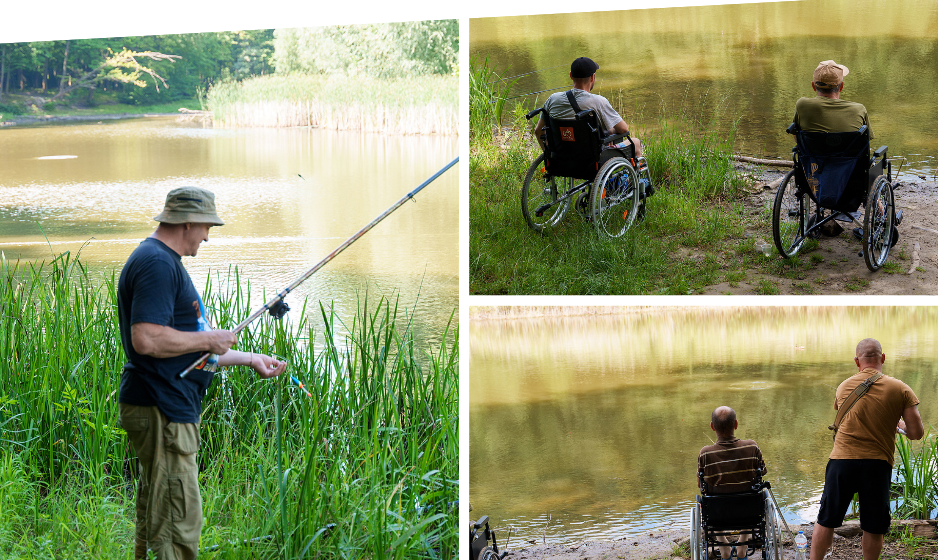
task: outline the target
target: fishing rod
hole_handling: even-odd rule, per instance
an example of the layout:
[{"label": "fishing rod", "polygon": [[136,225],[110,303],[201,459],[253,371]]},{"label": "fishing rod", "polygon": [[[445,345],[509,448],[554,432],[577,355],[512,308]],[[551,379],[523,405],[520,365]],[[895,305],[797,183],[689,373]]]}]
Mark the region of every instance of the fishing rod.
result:
[{"label": "fishing rod", "polygon": [[512,76],[501,78],[495,81],[489,82],[489,85],[494,84],[500,81],[508,80],[513,78],[517,78],[537,73],[543,71],[547,70],[562,67],[567,65],[562,64],[552,67],[544,68]]},{"label": "fishing rod", "polygon": [[[768,488],[768,489],[774,505],[778,514],[786,528],[786,531],[794,537],[795,535],[792,531],[787,522],[778,504],[771,487]],[[796,546],[795,548],[797,553],[800,560],[806,560],[803,555],[803,551]],[[778,546],[781,547],[781,543],[778,543]]]},{"label": "fishing rod", "polygon": [[[457,163],[460,158],[457,157],[442,168],[429,178],[399,200],[368,224],[341,244],[327,256],[249,316],[232,330],[232,334],[237,334],[260,316],[267,310],[276,319],[281,319],[290,308],[283,300],[294,289],[324,266],[345,249],[361,237],[407,201],[412,199],[420,191]],[[207,351],[177,376],[182,379],[192,370],[209,357],[211,353]]]}]

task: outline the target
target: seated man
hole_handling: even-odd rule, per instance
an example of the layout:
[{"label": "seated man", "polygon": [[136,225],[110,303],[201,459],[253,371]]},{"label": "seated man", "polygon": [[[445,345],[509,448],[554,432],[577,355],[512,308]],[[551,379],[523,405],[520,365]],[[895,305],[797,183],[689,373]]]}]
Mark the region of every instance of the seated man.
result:
[{"label": "seated man", "polygon": [[[571,65],[570,77],[574,83],[572,91],[577,104],[581,110],[595,109],[599,122],[605,135],[629,132],[629,127],[604,97],[590,93],[595,83],[596,77],[595,73],[599,66],[593,61],[586,57],[579,57]],[[567,92],[558,92],[551,95],[543,105],[551,118],[566,119],[573,119],[576,115],[567,97]],[[623,141],[615,146],[623,149],[627,156],[639,157],[643,154],[639,138],[633,138],[635,153],[631,153],[632,145],[627,141]],[[540,144],[542,149],[546,149],[541,137],[544,124],[543,116],[537,122],[534,133]]]},{"label": "seated man", "polygon": [[[716,432],[718,439],[716,443],[701,449],[698,459],[698,472],[703,471],[703,480],[707,485],[709,494],[745,492],[767,471],[758,445],[752,440],[740,440],[733,435],[738,427],[735,411],[728,406],[720,406],[713,411],[710,425],[712,430]],[[719,546],[721,558],[730,559],[731,551],[729,546]],[[746,558],[748,549],[744,544],[736,553],[737,558]],[[738,540],[743,541],[750,539],[750,534],[740,534]],[[717,540],[729,543],[729,538],[717,536]]]},{"label": "seated man", "polygon": [[874,138],[865,105],[840,98],[844,85],[843,78],[849,74],[848,68],[831,60],[820,62],[813,75],[812,87],[817,94],[814,98],[801,97],[796,103],[794,121],[802,130],[810,132],[845,132],[856,131],[865,125],[869,128],[870,139]]}]

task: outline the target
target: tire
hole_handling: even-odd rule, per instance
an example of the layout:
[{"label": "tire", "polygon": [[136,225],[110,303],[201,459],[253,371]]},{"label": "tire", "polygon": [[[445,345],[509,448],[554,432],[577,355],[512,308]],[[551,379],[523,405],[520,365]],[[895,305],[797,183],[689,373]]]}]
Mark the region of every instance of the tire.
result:
[{"label": "tire", "polygon": [[572,187],[573,179],[567,178],[551,177],[546,180],[542,165],[545,157],[542,153],[534,161],[529,168],[525,178],[521,195],[521,204],[524,217],[530,227],[539,233],[543,233],[557,225],[566,215],[570,206],[570,198],[558,203],[553,203],[565,195]]},{"label": "tire", "polygon": [[480,553],[478,560],[499,560],[499,554],[490,546],[483,549]]},{"label": "tire", "polygon": [[691,554],[691,560],[708,560],[707,549],[704,536],[703,525],[699,503],[694,505],[691,511],[691,533],[688,547],[689,546]]},{"label": "tire", "polygon": [[625,158],[615,157],[606,162],[600,169],[591,187],[590,206],[593,223],[598,234],[612,238],[621,237],[633,224],[639,212],[641,201],[637,173]]},{"label": "tire", "polygon": [[892,244],[895,215],[894,196],[892,186],[884,176],[878,176],[874,182],[869,194],[865,209],[863,240],[863,253],[865,261],[870,271],[877,271],[885,264]]},{"label": "tire", "polygon": [[786,258],[790,258],[796,255],[804,243],[805,235],[805,226],[810,205],[810,197],[804,192],[799,193],[794,178],[794,169],[783,178],[776,195],[773,207],[772,225],[774,242],[779,253]]},{"label": "tire", "polygon": [[763,557],[767,560],[782,560],[782,537],[781,530],[774,505],[768,491],[764,489],[766,507],[765,516],[765,520],[766,526],[764,552]]},{"label": "tire", "polygon": [[[646,179],[649,185],[652,184],[651,179],[650,170],[644,157],[641,157],[636,160],[638,167],[637,172],[640,180]],[[636,221],[640,222],[644,220],[647,207],[647,199],[644,192],[641,193],[640,207],[636,217]]]}]

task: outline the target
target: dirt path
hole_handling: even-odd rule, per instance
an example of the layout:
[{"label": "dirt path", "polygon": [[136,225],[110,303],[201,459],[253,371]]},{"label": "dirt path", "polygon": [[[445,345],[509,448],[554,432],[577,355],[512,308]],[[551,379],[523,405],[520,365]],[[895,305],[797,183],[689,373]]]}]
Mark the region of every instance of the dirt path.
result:
[{"label": "dirt path", "polygon": [[[903,175],[894,183],[897,208],[904,212],[898,244],[891,250],[886,267],[876,272],[870,272],[863,261],[861,244],[851,232],[855,225],[843,224],[846,230],[836,237],[822,237],[817,248],[806,253],[801,266],[789,267],[775,252],[767,264],[754,270],[743,280],[712,285],[703,294],[753,294],[766,285],[774,285],[781,294],[938,295],[938,188],[938,183]],[[782,176],[785,172],[771,169],[763,173],[744,202],[746,215],[752,216],[745,235],[763,240],[774,246],[771,235],[758,220],[758,216],[773,204],[776,191],[762,186]]]},{"label": "dirt path", "polygon": [[[652,532],[644,536],[611,541],[589,541],[569,544],[530,546],[526,548],[514,545],[509,548],[508,560],[610,560],[614,559],[633,560],[668,560],[689,559],[688,530],[673,529],[662,532]],[[904,543],[900,540],[887,539],[881,558],[885,560],[938,560],[938,551],[934,540],[921,540],[916,543]],[[860,548],[860,536],[846,537],[835,534],[832,553],[827,560],[855,560],[861,557]],[[793,540],[790,535],[783,537],[783,560],[800,560],[794,548]],[[793,533],[803,529],[810,540],[812,525],[790,527]],[[761,553],[757,550],[752,558],[761,558]]]}]

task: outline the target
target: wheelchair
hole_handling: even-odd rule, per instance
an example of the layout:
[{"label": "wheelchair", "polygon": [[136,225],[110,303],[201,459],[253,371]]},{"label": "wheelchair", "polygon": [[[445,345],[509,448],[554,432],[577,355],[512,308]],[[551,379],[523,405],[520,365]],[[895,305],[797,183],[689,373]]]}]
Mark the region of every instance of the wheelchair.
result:
[{"label": "wheelchair", "polygon": [[[701,495],[697,496],[696,502],[691,511],[691,528],[689,545],[691,549],[691,560],[708,560],[711,553],[716,557],[720,546],[737,546],[744,545],[748,546],[747,557],[752,555],[754,549],[762,549],[762,560],[782,560],[782,534],[770,489],[770,483],[762,481],[760,477],[749,490],[737,493],[719,494],[708,494],[702,471],[697,473],[701,484]],[[749,539],[736,542],[721,542],[716,537],[737,537],[743,534],[750,534]]]},{"label": "wheelchair", "polygon": [[[470,523],[470,532],[469,536],[470,552],[469,560],[501,560],[508,554],[507,550],[499,555],[498,546],[496,540],[495,532],[489,528],[489,520],[488,516],[483,516],[476,521]],[[491,539],[491,546],[488,544]]]},{"label": "wheelchair", "polygon": [[529,167],[524,182],[521,195],[522,212],[528,225],[537,232],[544,233],[561,222],[572,206],[586,219],[592,222],[598,234],[614,238],[622,236],[636,221],[643,218],[645,210],[645,198],[653,193],[650,174],[645,157],[627,157],[624,150],[606,145],[626,139],[634,146],[628,133],[616,134],[604,137],[595,111],[591,109],[581,111],[572,119],[552,119],[543,107],[526,114],[528,120],[541,113],[545,124],[543,137],[547,148]]},{"label": "wheelchair", "polygon": [[897,227],[902,213],[896,214],[890,163],[887,158],[888,146],[882,146],[870,156],[869,129],[865,125],[855,132],[825,133],[801,131],[794,122],[786,131],[796,137],[796,146],[792,148],[794,168],[784,177],[774,200],[772,219],[773,236],[776,247],[782,256],[788,258],[795,256],[809,237],[818,238],[824,225],[841,215],[850,215],[862,204],[865,208],[863,223],[854,217],[853,222],[862,228],[862,254],[869,269],[874,272],[885,264],[890,248],[899,240]]}]

